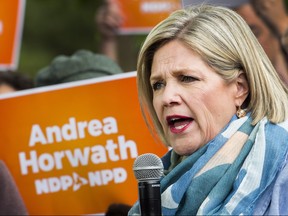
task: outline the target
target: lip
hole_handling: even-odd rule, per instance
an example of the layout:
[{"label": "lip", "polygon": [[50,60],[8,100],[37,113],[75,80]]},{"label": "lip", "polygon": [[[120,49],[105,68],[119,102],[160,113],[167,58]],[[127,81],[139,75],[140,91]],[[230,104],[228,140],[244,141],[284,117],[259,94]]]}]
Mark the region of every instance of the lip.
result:
[{"label": "lip", "polygon": [[177,134],[184,132],[192,123],[194,120],[194,119],[188,116],[176,115],[169,115],[171,116],[167,116],[166,119],[168,126],[171,132]]}]

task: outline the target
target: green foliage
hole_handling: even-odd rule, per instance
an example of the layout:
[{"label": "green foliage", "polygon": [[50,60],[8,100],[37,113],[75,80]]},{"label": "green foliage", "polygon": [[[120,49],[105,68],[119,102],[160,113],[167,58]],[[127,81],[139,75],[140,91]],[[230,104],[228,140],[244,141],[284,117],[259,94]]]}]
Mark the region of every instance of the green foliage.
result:
[{"label": "green foliage", "polygon": [[47,65],[56,55],[63,54],[70,55],[78,49],[88,49],[97,52],[99,48],[98,44],[99,38],[95,23],[95,13],[102,1],[98,0],[26,0],[26,6],[23,32],[22,37],[22,45],[20,54],[19,71],[30,75],[33,77],[39,69]]}]

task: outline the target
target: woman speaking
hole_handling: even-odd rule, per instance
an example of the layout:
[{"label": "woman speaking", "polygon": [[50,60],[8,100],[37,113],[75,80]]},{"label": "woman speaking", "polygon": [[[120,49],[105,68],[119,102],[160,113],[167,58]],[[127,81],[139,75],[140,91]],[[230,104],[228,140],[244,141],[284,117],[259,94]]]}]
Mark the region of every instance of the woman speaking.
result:
[{"label": "woman speaking", "polygon": [[[162,214],[167,215],[261,215],[265,214],[288,215],[288,167],[287,163],[288,141],[288,109],[287,90],[255,37],[243,19],[233,11],[225,8],[206,5],[202,5],[178,10],[153,28],[145,40],[139,55],[137,69],[137,79],[140,103],[149,128],[171,149],[162,159],[165,174],[161,180]],[[129,211],[129,215],[136,215],[140,214],[138,201]]]}]

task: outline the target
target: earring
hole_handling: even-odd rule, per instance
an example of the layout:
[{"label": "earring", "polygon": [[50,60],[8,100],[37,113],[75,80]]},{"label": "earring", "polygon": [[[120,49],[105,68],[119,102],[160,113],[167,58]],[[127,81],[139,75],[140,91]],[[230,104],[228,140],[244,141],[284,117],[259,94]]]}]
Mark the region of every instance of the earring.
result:
[{"label": "earring", "polygon": [[246,116],[246,112],[245,109],[241,109],[241,106],[239,106],[236,112],[236,114],[238,118],[242,118],[242,117]]}]

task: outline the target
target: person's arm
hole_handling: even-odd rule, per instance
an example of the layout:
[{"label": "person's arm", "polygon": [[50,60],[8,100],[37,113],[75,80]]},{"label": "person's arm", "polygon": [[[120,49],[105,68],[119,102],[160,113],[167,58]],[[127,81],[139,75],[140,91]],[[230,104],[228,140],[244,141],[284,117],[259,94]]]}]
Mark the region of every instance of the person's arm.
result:
[{"label": "person's arm", "polygon": [[100,45],[101,49],[101,53],[109,57],[115,61],[116,62],[118,61],[117,48],[117,34],[120,26],[121,26],[123,19],[119,6],[116,1],[110,0],[106,0],[106,3],[97,11],[96,16],[96,22],[101,38]]},{"label": "person's arm", "polygon": [[287,55],[288,53],[288,14],[287,16],[285,5],[283,0],[251,0],[252,4],[257,13],[272,27],[275,32],[279,37],[281,41],[281,44],[283,48],[286,52]]}]

